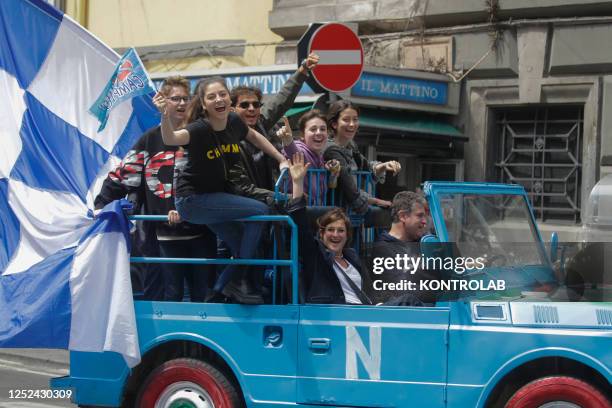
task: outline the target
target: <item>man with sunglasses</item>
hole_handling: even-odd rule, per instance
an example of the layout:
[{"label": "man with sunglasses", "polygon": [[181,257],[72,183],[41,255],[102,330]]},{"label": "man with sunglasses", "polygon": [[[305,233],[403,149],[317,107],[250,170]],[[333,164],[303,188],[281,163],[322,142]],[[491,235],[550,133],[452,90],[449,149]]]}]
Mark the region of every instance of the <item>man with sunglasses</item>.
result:
[{"label": "man with sunglasses", "polygon": [[[293,104],[310,71],[319,62],[319,57],[312,53],[302,63],[298,69],[284,84],[279,93],[266,100],[265,106],[262,102],[263,94],[259,88],[247,86],[238,86],[233,88],[230,95],[233,109],[247,125],[262,134],[281,152],[282,143],[275,133],[271,131],[275,125]],[[279,174],[277,164],[267,155],[244,139],[241,143],[241,151],[242,161],[229,170],[229,178],[234,189],[233,193],[254,199],[272,205],[274,186]],[[246,294],[255,291],[258,295],[264,292],[263,273],[251,272],[246,279],[239,285]],[[269,250],[272,246],[269,241],[269,236],[265,236],[263,244],[259,247]],[[224,251],[224,244],[220,245],[220,252]]]},{"label": "man with sunglasses", "polygon": [[[101,191],[94,201],[95,210],[100,209],[113,200],[135,195],[143,208],[143,213],[153,215],[168,215],[169,222],[148,222],[144,224],[145,246],[145,254],[149,256],[157,256],[157,250],[162,257],[200,258],[211,258],[216,256],[216,236],[206,227],[181,221],[174,205],[174,178],[187,162],[187,154],[183,147],[164,145],[159,125],[144,133],[131,149],[118,167],[109,173],[103,184]],[[214,279],[214,265],[207,265],[162,264],[148,268],[144,276],[144,299],[152,300],[182,301],[184,294],[184,279],[188,282],[192,301],[203,302],[210,282]],[[184,77],[175,76],[166,78],[160,89],[160,93],[165,97],[168,115],[176,129],[182,126],[187,114],[187,106],[190,100],[189,82]]]},{"label": "man with sunglasses", "polygon": [[[279,93],[262,103],[263,96],[260,88],[245,86],[236,86],[231,91],[232,107],[247,125],[265,136],[276,146],[279,152],[282,148],[282,142],[271,131],[275,125],[292,105],[311,69],[315,67],[319,60],[317,54],[310,54],[302,63],[298,69],[285,83]],[[244,141],[242,145],[244,163],[249,177],[257,187],[269,190],[274,190],[278,167],[275,163],[270,162],[268,156],[248,142]]]}]

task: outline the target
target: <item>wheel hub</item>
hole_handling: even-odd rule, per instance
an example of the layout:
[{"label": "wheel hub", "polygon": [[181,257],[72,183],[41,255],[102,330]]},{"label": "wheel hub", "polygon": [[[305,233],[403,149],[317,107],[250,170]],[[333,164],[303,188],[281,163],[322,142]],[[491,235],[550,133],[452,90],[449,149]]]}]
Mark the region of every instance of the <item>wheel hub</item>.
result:
[{"label": "wheel hub", "polygon": [[165,388],[159,397],[155,405],[155,408],[216,408],[209,394],[201,387],[194,383],[185,381],[174,383]]},{"label": "wheel hub", "polygon": [[543,404],[537,408],[582,408],[578,405],[574,404],[570,402],[562,401],[554,401]]}]

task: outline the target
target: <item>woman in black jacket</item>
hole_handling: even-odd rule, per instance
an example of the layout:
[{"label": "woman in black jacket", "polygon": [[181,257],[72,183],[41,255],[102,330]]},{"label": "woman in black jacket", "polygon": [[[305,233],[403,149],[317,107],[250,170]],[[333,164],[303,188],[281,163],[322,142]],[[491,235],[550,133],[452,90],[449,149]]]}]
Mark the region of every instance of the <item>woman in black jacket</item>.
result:
[{"label": "woman in black jacket", "polygon": [[349,219],[342,209],[334,208],[317,219],[318,233],[315,237],[310,227],[306,214],[305,200],[303,193],[303,180],[310,163],[304,164],[304,157],[302,153],[295,153],[290,167],[293,189],[292,195],[293,199],[289,207],[289,213],[298,226],[299,234],[299,252],[302,256],[302,271],[306,292],[306,303],[343,304],[372,304],[368,293],[373,289],[368,272],[353,249],[347,246],[351,232],[351,224]]},{"label": "woman in black jacket", "polygon": [[400,162],[394,161],[383,162],[375,161],[370,161],[360,153],[354,140],[359,128],[359,108],[346,100],[340,100],[331,104],[327,114],[328,128],[332,133],[332,138],[323,155],[325,161],[334,159],[339,161],[341,169],[338,181],[338,187],[348,207],[358,214],[366,214],[369,204],[381,207],[390,207],[391,203],[389,201],[376,198],[369,193],[363,190],[364,186],[358,187],[354,173],[356,171],[366,171],[371,172],[375,183],[384,183],[386,173],[391,171],[394,176],[401,170]]}]

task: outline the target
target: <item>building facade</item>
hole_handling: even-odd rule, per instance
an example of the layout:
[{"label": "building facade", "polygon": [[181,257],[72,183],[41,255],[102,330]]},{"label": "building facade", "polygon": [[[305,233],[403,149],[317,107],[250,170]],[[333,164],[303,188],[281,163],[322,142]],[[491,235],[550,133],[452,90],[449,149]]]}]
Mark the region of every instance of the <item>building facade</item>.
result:
[{"label": "building facade", "polygon": [[558,230],[563,240],[575,240],[578,236],[589,194],[598,179],[612,172],[612,119],[605,113],[612,108],[612,55],[605,46],[612,41],[612,1],[578,0],[268,0],[215,2],[188,0],[173,2],[158,0],[146,1],[60,0],[63,9],[119,52],[135,45],[155,80],[177,72],[196,80],[209,74],[227,75],[229,87],[239,83],[258,86],[271,95],[297,67],[297,42],[311,23],[334,21],[346,23],[358,33],[364,46],[365,65],[364,76],[349,92],[321,97],[305,86],[291,114],[295,115],[313,106],[324,107],[327,100],[348,97],[361,106],[361,129],[357,140],[365,154],[374,159],[399,159],[406,171],[379,190],[386,199],[398,190],[418,188],[425,180],[499,181],[525,185],[543,229]]},{"label": "building facade", "polygon": [[246,3],[240,0],[230,0],[218,2],[195,0],[148,0],[144,1],[122,0],[115,1],[97,0],[55,0],[55,4],[63,9],[73,18],[120,54],[128,47],[135,47],[150,73],[217,69],[269,65],[274,64],[275,46],[282,38],[268,29],[267,18],[272,6],[272,0],[253,0]]},{"label": "building facade", "polygon": [[[413,70],[433,72],[445,76],[460,87],[459,109],[449,120],[468,140],[464,143],[451,143],[447,158],[464,164],[455,168],[466,180],[519,183],[528,189],[535,212],[544,228],[559,231],[563,240],[577,239],[589,194],[596,182],[612,170],[612,117],[607,113],[612,107],[612,54],[605,49],[612,40],[612,1],[518,0],[469,0],[453,2],[438,0],[303,1],[297,0],[276,0],[269,16],[270,29],[284,38],[283,43],[277,47],[276,62],[285,64],[294,58],[294,48],[301,34],[311,22],[332,20],[356,25],[365,49],[365,59],[368,66],[392,68],[404,73]],[[429,174],[424,166],[407,168],[415,173],[416,180],[406,181],[407,188],[426,180],[428,176],[445,178],[435,152],[427,152],[424,135],[417,132],[405,132],[399,140],[397,134],[382,132],[372,147],[372,139],[367,140],[371,156],[386,158],[388,151],[398,152],[394,145],[410,146],[407,151],[416,151],[417,161],[434,164]],[[404,109],[416,115],[424,115],[417,109]],[[411,144],[418,144],[423,151],[419,153]],[[388,114],[381,109],[377,113]]]}]

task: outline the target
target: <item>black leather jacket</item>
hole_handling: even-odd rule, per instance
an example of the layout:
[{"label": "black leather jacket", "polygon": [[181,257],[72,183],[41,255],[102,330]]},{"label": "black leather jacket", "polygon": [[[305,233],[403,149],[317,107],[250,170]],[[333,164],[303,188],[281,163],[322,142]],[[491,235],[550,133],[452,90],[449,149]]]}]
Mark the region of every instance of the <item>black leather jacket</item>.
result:
[{"label": "black leather jacket", "polygon": [[243,152],[243,161],[239,162],[228,170],[226,188],[229,193],[251,198],[262,202],[272,207],[274,203],[274,191],[263,188],[260,188],[253,182],[254,176],[245,165],[244,158],[245,154]]},{"label": "black leather jacket", "polygon": [[[296,71],[284,84],[278,93],[271,98],[267,99],[261,110],[261,114],[254,129],[263,135],[280,151],[282,150],[282,143],[271,130],[274,126],[294,103],[295,99],[307,76]],[[268,156],[248,141],[245,140],[241,142],[241,148],[244,152],[243,159],[247,172],[257,187],[272,190],[279,175],[278,164],[274,159]]]},{"label": "black leather jacket", "polygon": [[385,179],[384,173],[379,178],[373,170],[380,161],[370,161],[360,153],[353,141],[344,147],[338,145],[331,139],[323,155],[325,161],[334,159],[339,161],[341,168],[338,180],[338,189],[343,199],[353,211],[359,214],[364,214],[368,209],[368,201],[370,194],[357,187],[356,179],[352,172],[359,171],[367,171],[372,173],[374,183],[384,183]]}]

